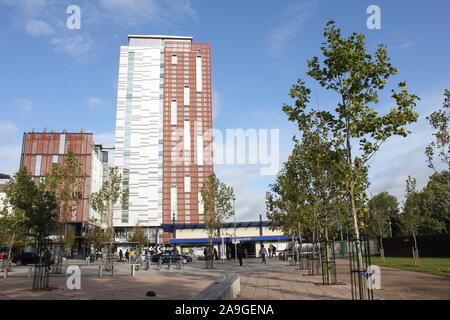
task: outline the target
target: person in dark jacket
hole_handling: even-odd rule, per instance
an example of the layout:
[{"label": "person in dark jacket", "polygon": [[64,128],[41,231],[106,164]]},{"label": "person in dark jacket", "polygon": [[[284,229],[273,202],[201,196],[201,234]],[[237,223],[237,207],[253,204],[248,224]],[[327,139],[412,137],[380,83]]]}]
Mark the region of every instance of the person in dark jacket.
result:
[{"label": "person in dark jacket", "polygon": [[125,257],[126,261],[129,261],[129,253],[128,248],[125,253]]},{"label": "person in dark jacket", "polygon": [[244,254],[244,252],[242,244],[239,244],[237,250],[237,254],[239,261],[239,265],[242,266],[242,261]]}]

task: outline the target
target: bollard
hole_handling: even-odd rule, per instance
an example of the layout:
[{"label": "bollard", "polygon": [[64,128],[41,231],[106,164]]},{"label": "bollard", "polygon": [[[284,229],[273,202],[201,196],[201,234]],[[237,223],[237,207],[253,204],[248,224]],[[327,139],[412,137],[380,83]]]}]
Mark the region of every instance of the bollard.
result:
[{"label": "bollard", "polygon": [[7,268],[4,273],[4,279],[7,279],[8,273],[8,268]]},{"label": "bollard", "polygon": [[114,266],[115,265],[111,266],[111,269],[112,277],[114,277]]},{"label": "bollard", "polygon": [[89,267],[90,263],[90,258],[88,258],[90,257],[86,258],[86,262]]},{"label": "bollard", "polygon": [[28,270],[28,278],[31,278],[32,271],[32,267],[29,267]]},{"label": "bollard", "polygon": [[134,277],[135,271],[135,264],[131,264],[131,276]]},{"label": "bollard", "polygon": [[102,266],[100,264],[99,269],[99,275],[102,279],[103,275],[102,270]]}]

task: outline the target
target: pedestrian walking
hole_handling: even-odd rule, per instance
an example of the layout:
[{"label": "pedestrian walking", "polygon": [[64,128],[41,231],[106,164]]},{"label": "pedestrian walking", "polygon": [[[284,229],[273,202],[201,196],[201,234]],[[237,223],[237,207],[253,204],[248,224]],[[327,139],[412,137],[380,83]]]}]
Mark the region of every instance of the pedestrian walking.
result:
[{"label": "pedestrian walking", "polygon": [[277,249],[273,244],[272,247],[272,254],[275,259],[276,259],[276,253]]},{"label": "pedestrian walking", "polygon": [[123,255],[123,253],[121,249],[119,251],[119,261],[122,261]]},{"label": "pedestrian walking", "polygon": [[272,257],[272,245],[269,245],[268,249],[268,253],[269,261]]},{"label": "pedestrian walking", "polygon": [[51,262],[51,255],[50,251],[46,248],[44,252],[43,260],[45,268],[46,268],[47,272],[50,272],[51,270],[51,266],[50,268]]},{"label": "pedestrian walking", "polygon": [[263,244],[261,245],[260,254],[262,259],[261,263],[267,264],[265,263],[267,262],[266,259],[267,251]]},{"label": "pedestrian walking", "polygon": [[243,247],[242,244],[239,244],[237,254],[239,261],[239,265],[242,266],[242,261],[244,253]]},{"label": "pedestrian walking", "polygon": [[129,259],[130,254],[128,250],[128,248],[125,253],[125,258],[128,263]]}]

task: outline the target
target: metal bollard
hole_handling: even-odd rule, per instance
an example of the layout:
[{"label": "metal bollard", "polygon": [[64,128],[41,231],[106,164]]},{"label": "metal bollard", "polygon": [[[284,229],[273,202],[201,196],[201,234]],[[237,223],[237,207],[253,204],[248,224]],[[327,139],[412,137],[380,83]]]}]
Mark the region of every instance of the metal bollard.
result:
[{"label": "metal bollard", "polygon": [[135,273],[135,264],[131,264],[131,276],[134,277]]},{"label": "metal bollard", "polygon": [[86,258],[86,262],[89,267],[90,263],[90,258],[88,258],[90,257]]},{"label": "metal bollard", "polygon": [[102,270],[103,272],[102,267],[100,264],[99,269],[99,275],[102,279],[103,275],[103,274]]}]

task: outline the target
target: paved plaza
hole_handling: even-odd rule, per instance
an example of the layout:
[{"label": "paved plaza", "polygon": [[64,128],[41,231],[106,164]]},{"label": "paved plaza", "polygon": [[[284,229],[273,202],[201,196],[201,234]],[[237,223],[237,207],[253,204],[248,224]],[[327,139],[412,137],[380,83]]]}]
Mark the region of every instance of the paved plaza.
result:
[{"label": "paved plaza", "polygon": [[[159,272],[152,267],[149,271],[139,270],[132,278],[130,265],[126,263],[115,263],[116,272],[114,278],[107,274],[100,278],[97,264],[87,265],[81,261],[69,261],[69,264],[79,264],[82,271],[81,290],[68,290],[65,285],[66,280],[64,275],[53,275],[50,279],[50,285],[54,290],[42,292],[31,292],[32,278],[28,277],[28,267],[15,267],[7,279],[0,278],[0,299],[36,299],[53,300],[57,299],[104,300],[140,299],[153,300],[167,299],[172,300],[189,299],[225,274],[234,273],[240,273],[241,294],[237,299],[244,300],[346,300],[351,299],[351,291],[347,269],[348,262],[344,260],[338,261],[338,279],[343,283],[339,285],[321,286],[322,276],[306,276],[307,270],[301,270],[283,261],[270,261],[266,264],[262,264],[256,259],[245,260],[243,266],[239,266],[235,261],[217,262],[213,270],[205,269],[205,261],[195,261],[186,265],[180,270],[172,268],[168,270],[165,264]],[[382,290],[375,290],[375,299],[450,299],[450,279],[426,274],[382,267]],[[148,291],[156,292],[156,296],[151,297],[145,296]]]}]

